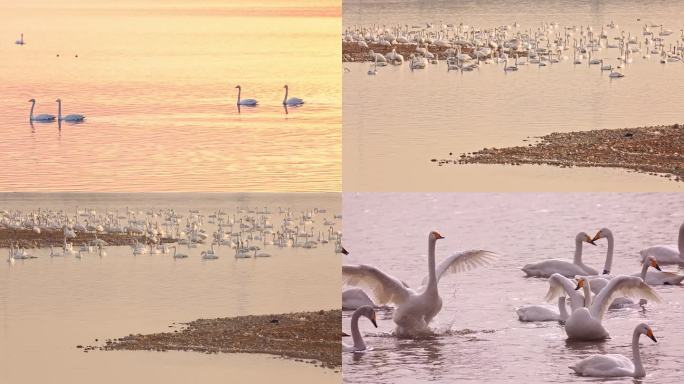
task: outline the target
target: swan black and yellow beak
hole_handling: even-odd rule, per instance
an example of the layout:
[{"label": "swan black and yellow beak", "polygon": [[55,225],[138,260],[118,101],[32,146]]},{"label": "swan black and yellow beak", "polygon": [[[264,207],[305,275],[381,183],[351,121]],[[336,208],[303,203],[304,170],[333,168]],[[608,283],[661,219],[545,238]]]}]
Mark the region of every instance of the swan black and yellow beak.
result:
[{"label": "swan black and yellow beak", "polygon": [[347,250],[343,247],[342,246],[341,252],[342,254],[347,255],[349,254]]},{"label": "swan black and yellow beak", "polygon": [[659,266],[656,260],[654,259],[652,260],[651,261],[651,267],[652,267],[659,271],[663,271],[662,270]]},{"label": "swan black and yellow beak", "polygon": [[435,234],[435,238],[438,239],[444,239],[445,237],[440,234],[441,233],[435,231],[434,234]]},{"label": "swan black and yellow beak", "polygon": [[657,343],[657,340],[653,333],[651,329],[649,328],[646,335],[655,342]]},{"label": "swan black and yellow beak", "polygon": [[372,323],[376,328],[378,327],[376,321],[376,317],[375,313],[373,313],[370,319]]},{"label": "swan black and yellow beak", "polygon": [[[597,239],[596,235],[594,238],[591,238],[587,235],[585,240],[586,242],[595,246],[597,246],[597,244],[595,242],[596,238]],[[598,237],[598,234],[597,235]]]},{"label": "swan black and yellow beak", "polygon": [[578,290],[584,287],[584,280],[582,279],[578,279],[577,281],[577,285],[575,289],[576,290]]},{"label": "swan black and yellow beak", "polygon": [[601,236],[602,234],[600,230],[595,234],[595,236],[589,241],[593,243],[594,242],[597,240],[601,239],[603,237]]}]

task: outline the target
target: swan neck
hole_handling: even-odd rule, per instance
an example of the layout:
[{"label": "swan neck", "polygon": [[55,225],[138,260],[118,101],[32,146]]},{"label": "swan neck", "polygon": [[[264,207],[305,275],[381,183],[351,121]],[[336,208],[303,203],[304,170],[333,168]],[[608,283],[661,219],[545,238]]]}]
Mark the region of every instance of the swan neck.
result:
[{"label": "swan neck", "polygon": [[586,279],[585,282],[583,289],[584,296],[584,304],[587,309],[591,306],[591,298],[592,293],[590,287],[590,282]]},{"label": "swan neck", "polygon": [[30,120],[33,120],[33,114],[35,105],[35,101],[32,101],[32,105],[30,111]]},{"label": "swan neck", "polygon": [[645,369],[644,369],[640,353],[639,343],[640,333],[636,328],[633,335],[632,344],[633,360],[635,368],[634,377],[645,377]]},{"label": "swan neck", "polygon": [[437,285],[436,273],[435,268],[435,248],[436,240],[430,237],[428,247],[428,268],[429,272],[428,289],[432,288],[436,289]]},{"label": "swan neck", "polygon": [[573,260],[573,263],[577,265],[582,265],[582,240],[578,239],[577,238],[576,243],[575,252]]},{"label": "swan neck", "polygon": [[612,266],[613,257],[614,249],[614,238],[612,234],[613,233],[608,233],[607,237],[608,245],[606,258],[604,268],[603,274],[609,274],[611,270]]},{"label": "swan neck", "polygon": [[241,98],[241,88],[238,88],[238,103],[240,102]]},{"label": "swan neck", "polygon": [[365,350],[366,346],[364,341],[359,330],[358,321],[361,315],[359,311],[353,313],[351,321],[351,327],[352,337],[354,344],[354,350]]},{"label": "swan neck", "polygon": [[58,119],[61,120],[61,101],[62,100],[58,101]]},{"label": "swan neck", "polygon": [[649,261],[645,259],[643,263],[642,268],[640,275],[641,279],[645,281],[646,279],[646,277],[647,271],[650,265],[649,266]]},{"label": "swan neck", "polygon": [[558,307],[561,321],[566,321],[569,316],[568,311],[567,313],[566,298],[561,296],[558,300]]},{"label": "swan neck", "polygon": [[288,92],[289,90],[286,86],[285,91],[285,95],[283,100],[283,104],[286,104],[287,99],[288,95]]},{"label": "swan neck", "polygon": [[680,258],[684,258],[684,222],[680,227],[678,238],[678,248],[680,256]]}]

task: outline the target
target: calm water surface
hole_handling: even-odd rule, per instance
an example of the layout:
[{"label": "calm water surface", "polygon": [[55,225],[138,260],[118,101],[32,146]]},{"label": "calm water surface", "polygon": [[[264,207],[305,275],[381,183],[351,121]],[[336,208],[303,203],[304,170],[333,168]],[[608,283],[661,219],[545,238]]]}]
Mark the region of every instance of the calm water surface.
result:
[{"label": "calm water surface", "polygon": [[[11,191],[336,191],[340,190],[340,146],[341,110],[340,57],[339,47],[340,5],[334,1],[311,3],[263,0],[242,4],[213,0],[199,2],[150,0],[117,2],[78,0],[59,2],[32,0],[0,3],[0,114],[4,120],[0,132],[0,162],[9,165],[0,177],[0,190]],[[63,100],[63,113],[85,113],[87,122],[77,125],[28,123],[31,97],[37,100],[35,112],[57,114],[56,97]],[[284,84],[290,84],[290,96],[303,98],[306,104],[300,108],[283,109]],[[258,98],[258,107],[237,109],[237,83],[243,86],[243,98]],[[26,46],[14,45],[23,31]]]},{"label": "calm water surface", "polygon": [[[227,378],[241,382],[339,382],[341,376],[334,371],[267,355],[204,354],[191,352],[169,352],[165,353],[120,351],[84,353],[75,346],[95,344],[94,339],[116,338],[130,334],[172,331],[169,324],[205,318],[339,308],[340,261],[331,242],[314,249],[265,247],[274,256],[267,259],[233,259],[234,250],[223,247],[215,249],[220,259],[201,261],[200,254],[208,245],[190,249],[182,246],[178,249],[189,254],[188,259],[174,260],[171,255],[133,255],[130,247],[107,247],[107,256],[101,258],[94,253],[79,259],[72,257],[50,258],[47,248],[31,251],[39,258],[7,264],[4,260],[7,250],[2,248],[3,261],[0,266],[0,383],[66,382],[75,383],[165,382],[182,383],[199,380],[206,383],[225,383]],[[317,222],[341,212],[339,194],[0,194],[0,209],[64,208],[74,212],[75,206],[95,208],[102,212],[106,209],[130,209],[172,208],[183,215],[193,208],[207,215],[218,209],[233,213],[236,206],[263,207],[289,207],[297,212],[309,208],[325,208],[328,212],[315,217]],[[273,214],[272,223],[280,222],[279,214]],[[212,225],[206,225],[208,234],[217,228]]]},{"label": "calm water surface", "polygon": [[[344,197],[345,247],[351,252],[342,262],[372,264],[414,286],[427,274],[427,234],[436,229],[446,238],[437,243],[437,262],[456,251],[477,248],[491,250],[502,254],[496,265],[448,277],[440,282],[439,289],[444,302],[442,310],[430,325],[441,335],[432,340],[397,340],[389,334],[394,330],[390,312],[380,312],[377,330],[367,321],[360,321],[361,331],[374,350],[363,354],[343,354],[344,382],[410,383],[421,382],[591,382],[597,380],[575,376],[568,366],[592,353],[621,353],[631,358],[631,335],[636,324],[646,322],[652,325],[659,340],[657,344],[642,338],[641,349],[647,374],[644,383],[672,383],[681,380],[681,363],[684,353],[681,319],[684,314],[684,288],[660,286],[655,288],[664,301],[659,305],[648,305],[645,310],[625,309],[608,312],[603,322],[613,338],[603,343],[567,343],[565,331],[556,323],[520,323],[515,308],[527,304],[543,304],[548,285],[545,279],[524,278],[519,268],[524,264],[550,258],[573,258],[575,235],[582,230],[592,234],[602,227],[610,228],[615,236],[614,274],[639,272],[638,251],[649,245],[676,244],[678,228],[684,220],[684,204],[680,194],[561,194],[510,193],[506,194],[464,193],[422,194],[346,193]],[[596,269],[603,265],[607,243],[601,240],[598,247],[584,247],[584,260]],[[349,313],[345,312],[342,328],[349,332]],[[604,381],[631,383],[631,378]]]},{"label": "calm water surface", "polygon": [[[529,190],[567,191],[682,190],[682,184],[621,170],[583,168],[575,171],[545,166],[514,167],[476,165],[437,167],[430,159],[443,158],[484,148],[527,144],[522,140],[551,133],[610,128],[625,128],[682,122],[679,104],[680,84],[684,83],[684,66],[680,63],[659,64],[657,55],[644,60],[639,53],[623,71],[626,77],[612,81],[595,66],[573,65],[572,50],[564,52],[571,60],[544,67],[522,65],[516,73],[504,73],[501,64],[482,65],[480,70],[468,73],[447,72],[445,63],[430,65],[424,70],[411,71],[407,65],[380,68],[376,76],[366,75],[369,64],[343,63],[351,71],[343,74],[344,166],[343,174],[346,191]],[[558,22],[561,26],[592,25],[596,31],[613,20],[620,28],[607,31],[611,40],[620,31],[635,34],[642,40],[641,27],[645,24],[663,24],[674,32],[666,40],[672,44],[679,39],[684,20],[684,1],[660,1],[645,3],[633,1],[524,1],[513,4],[509,1],[439,1],[398,3],[394,1],[344,1],[343,27],[382,25],[422,25],[426,22],[463,24],[485,28],[518,22],[523,30],[538,27],[541,22]],[[604,49],[598,54],[614,66],[618,64],[616,49]]]}]

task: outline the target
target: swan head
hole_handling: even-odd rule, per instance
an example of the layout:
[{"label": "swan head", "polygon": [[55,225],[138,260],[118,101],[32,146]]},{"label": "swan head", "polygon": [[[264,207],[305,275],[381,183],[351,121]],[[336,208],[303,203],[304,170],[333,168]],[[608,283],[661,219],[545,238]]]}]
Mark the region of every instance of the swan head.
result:
[{"label": "swan head", "polygon": [[578,289],[584,288],[585,285],[588,284],[588,281],[586,277],[580,277],[576,279],[577,283],[575,290],[580,290]]},{"label": "swan head", "polygon": [[28,102],[35,103],[36,100],[35,99],[32,99],[28,100]]},{"label": "swan head", "polygon": [[595,244],[594,239],[584,232],[581,232],[577,234],[576,239],[577,242],[586,242],[595,246],[598,244]]},{"label": "swan head", "polygon": [[653,256],[652,255],[647,257],[646,262],[648,262],[650,266],[654,268],[659,271],[662,271],[657,262],[657,259]]},{"label": "swan head", "polygon": [[61,99],[59,98],[58,98],[54,101],[60,103],[61,103]]},{"label": "swan head", "polygon": [[287,89],[289,88],[287,84],[285,85],[284,86],[284,87],[282,88]]},{"label": "swan head", "polygon": [[234,87],[237,89],[241,89],[241,87],[242,86],[238,85]]},{"label": "swan head", "polygon": [[657,340],[655,336],[654,335],[652,328],[645,323],[641,323],[636,327],[635,331],[637,332],[645,335],[655,342],[657,342]]},{"label": "swan head", "polygon": [[432,231],[431,233],[430,231],[430,240],[436,241],[437,240],[445,238],[442,235],[436,231]]},{"label": "swan head", "polygon": [[377,329],[376,314],[374,310],[371,306],[367,305],[358,308],[355,312],[360,313],[358,314],[368,318]]},{"label": "swan head", "polygon": [[600,239],[612,237],[612,232],[607,228],[601,228],[595,235],[591,240],[591,242],[593,242]]}]

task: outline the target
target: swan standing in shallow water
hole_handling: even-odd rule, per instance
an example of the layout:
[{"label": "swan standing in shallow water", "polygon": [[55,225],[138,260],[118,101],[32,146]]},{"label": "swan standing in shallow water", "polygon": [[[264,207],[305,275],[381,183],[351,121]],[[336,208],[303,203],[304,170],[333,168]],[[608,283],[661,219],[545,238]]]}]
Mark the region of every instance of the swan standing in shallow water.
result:
[{"label": "swan standing in shallow water", "polygon": [[285,95],[283,101],[283,105],[288,106],[298,106],[304,104],[304,100],[296,97],[292,97],[288,99],[289,89],[288,85],[284,86],[285,91]]},{"label": "swan standing in shallow water", "polygon": [[36,100],[35,99],[31,99],[28,101],[32,103],[32,105],[30,111],[30,117],[29,121],[32,122],[32,121],[45,122],[50,122],[55,120],[55,116],[54,115],[46,114],[39,114],[34,116],[34,113],[33,115]]},{"label": "swan standing in shallow water", "polygon": [[647,248],[640,251],[641,258],[642,262],[649,255],[655,256],[660,265],[664,265],[677,264],[684,265],[684,224],[683,222],[679,229],[678,240],[678,246],[658,245]]},{"label": "swan standing in shallow water", "polygon": [[442,301],[438,291],[438,281],[446,274],[465,271],[478,266],[488,264],[494,260],[496,254],[488,251],[480,250],[471,250],[455,254],[442,261],[439,266],[435,266],[435,247],[436,241],[443,238],[439,233],[434,231],[429,233],[428,252],[428,277],[423,281],[423,285],[414,291],[400,280],[383,272],[372,266],[364,265],[343,265],[342,269],[343,279],[346,284],[363,286],[371,291],[377,304],[387,304],[392,303],[397,306],[393,318],[398,336],[407,336],[412,337],[429,332],[428,324],[440,311],[442,307]]},{"label": "swan standing in shallow water", "polygon": [[575,239],[575,253],[573,262],[555,259],[547,260],[538,263],[528,264],[521,268],[529,277],[549,277],[556,272],[567,277],[573,277],[577,275],[595,275],[599,273],[592,268],[585,265],[582,261],[582,247],[584,242],[596,245],[590,237],[585,232],[580,232]]},{"label": "swan standing in shallow water", "polygon": [[352,316],[351,321],[351,332],[354,345],[349,345],[345,343],[342,343],[342,348],[343,352],[362,352],[367,350],[367,347],[360,333],[358,325],[358,321],[360,316],[364,316],[368,318],[373,324],[377,329],[376,317],[375,312],[372,307],[368,306],[362,306],[355,311]]},{"label": "swan standing in shallow water", "polygon": [[533,305],[523,306],[516,310],[520,321],[527,322],[556,321],[565,321],[569,316],[566,305],[566,298],[562,296],[558,298],[558,308],[559,312],[556,312],[544,306]]},{"label": "swan standing in shallow water", "polygon": [[259,102],[255,99],[241,99],[241,87],[242,86],[238,85],[234,88],[238,89],[238,94],[237,105],[240,106],[256,106]]},{"label": "swan standing in shallow water", "polygon": [[84,121],[85,117],[84,115],[76,114],[70,114],[63,117],[62,118],[61,109],[61,99],[57,98],[56,101],[58,104],[58,120],[60,121],[73,122],[80,122]]},{"label": "swan standing in shallow water", "polygon": [[655,342],[657,342],[652,330],[646,323],[640,323],[634,330],[632,341],[633,362],[623,355],[616,354],[592,355],[569,367],[579,375],[583,376],[600,377],[644,377],[646,373],[641,359],[639,347],[639,339],[642,334],[646,335]]},{"label": "swan standing in shallow water", "polygon": [[[585,277],[579,277],[576,289],[584,288],[584,298],[585,306],[574,310],[566,322],[565,329],[568,338],[574,340],[583,340],[587,341],[607,339],[609,334],[602,324],[602,319],[610,304],[616,297],[627,296],[651,300],[655,302],[660,302],[660,298],[641,278],[632,276],[617,276],[611,280],[605,288],[592,300],[589,279]],[[548,300],[556,299],[558,292],[550,289],[547,295]],[[565,286],[566,293],[570,294]]]}]

